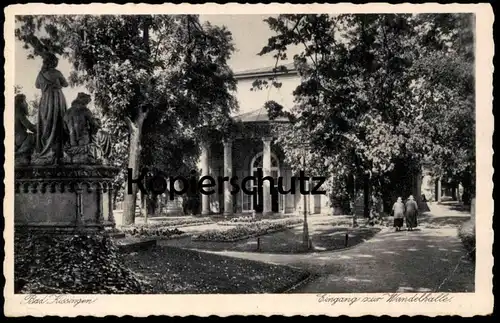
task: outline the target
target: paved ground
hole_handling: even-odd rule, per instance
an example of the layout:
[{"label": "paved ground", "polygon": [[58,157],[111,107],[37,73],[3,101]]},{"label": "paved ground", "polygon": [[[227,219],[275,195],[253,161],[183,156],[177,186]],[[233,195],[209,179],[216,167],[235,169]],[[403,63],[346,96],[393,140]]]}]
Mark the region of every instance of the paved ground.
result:
[{"label": "paved ground", "polygon": [[372,239],[351,249],[335,252],[324,252],[301,255],[285,255],[238,252],[215,252],[223,255],[297,267],[308,270],[315,276],[297,288],[294,292],[299,293],[398,292],[420,291],[447,292],[474,292],[474,264],[466,257],[466,253],[457,235],[457,227],[469,218],[466,212],[457,209],[453,203],[446,205],[429,205],[430,210],[421,217],[419,230],[411,232],[406,231],[395,232],[391,229],[385,229]]}]

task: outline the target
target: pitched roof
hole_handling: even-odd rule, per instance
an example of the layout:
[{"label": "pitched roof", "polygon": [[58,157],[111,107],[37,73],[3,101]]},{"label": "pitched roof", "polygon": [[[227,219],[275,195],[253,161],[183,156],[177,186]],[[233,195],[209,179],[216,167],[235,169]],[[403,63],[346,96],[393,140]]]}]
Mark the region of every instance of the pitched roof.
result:
[{"label": "pitched roof", "polygon": [[287,70],[287,72],[286,73],[279,71],[275,72],[274,70],[275,66],[271,66],[260,68],[245,70],[235,72],[235,78],[238,79],[242,79],[255,77],[270,76],[276,73],[276,74],[281,75],[286,75],[288,74],[293,75],[297,74],[297,71],[293,62],[288,64],[284,64],[283,66],[285,66]]},{"label": "pitched roof", "polygon": [[233,117],[236,121],[247,122],[267,122],[271,121],[282,122],[288,122],[289,120],[285,117],[279,117],[273,120],[270,120],[267,111],[264,107],[258,109],[238,115],[237,115]]}]

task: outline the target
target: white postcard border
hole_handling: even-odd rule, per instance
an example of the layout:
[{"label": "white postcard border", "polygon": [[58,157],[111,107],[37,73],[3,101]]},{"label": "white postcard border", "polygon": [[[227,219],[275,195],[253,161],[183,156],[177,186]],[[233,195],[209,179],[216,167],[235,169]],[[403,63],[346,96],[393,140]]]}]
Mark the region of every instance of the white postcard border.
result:
[{"label": "white postcard border", "polygon": [[[450,302],[387,302],[388,294],[327,294],[338,299],[336,304],[320,302],[317,294],[204,295],[72,295],[66,296],[88,302],[74,306],[70,304],[29,304],[26,299],[28,295],[13,295],[13,218],[14,184],[13,176],[14,128],[14,110],[7,99],[4,113],[5,141],[5,191],[4,206],[5,228],[4,234],[5,244],[4,274],[6,281],[4,291],[6,316],[40,316],[51,315],[66,316],[89,315],[94,316],[117,315],[147,316],[152,315],[194,315],[201,316],[216,315],[220,316],[239,315],[322,315],[337,316],[388,315],[392,316],[409,315],[454,315],[469,316],[490,314],[493,309],[492,278],[493,258],[492,252],[493,236],[492,224],[493,206],[492,194],[493,190],[492,144],[493,127],[492,101],[493,46],[493,12],[488,4],[402,4],[394,5],[378,3],[361,5],[345,4],[314,4],[302,5],[280,4],[263,4],[249,5],[232,3],[223,5],[211,3],[202,5],[174,4],[153,5],[141,4],[116,5],[111,4],[69,5],[50,5],[40,4],[9,5],[5,10],[5,98],[14,98],[14,14],[118,14],[158,13],[173,14],[189,13],[208,14],[230,14],[325,13],[462,12],[474,12],[476,16],[476,154],[477,166],[476,229],[477,249],[475,293],[459,293],[447,294],[452,298]],[[363,302],[364,297],[384,297],[379,302]],[[354,297],[361,299],[351,305],[340,300]],[[409,297],[415,293],[402,294]]]}]

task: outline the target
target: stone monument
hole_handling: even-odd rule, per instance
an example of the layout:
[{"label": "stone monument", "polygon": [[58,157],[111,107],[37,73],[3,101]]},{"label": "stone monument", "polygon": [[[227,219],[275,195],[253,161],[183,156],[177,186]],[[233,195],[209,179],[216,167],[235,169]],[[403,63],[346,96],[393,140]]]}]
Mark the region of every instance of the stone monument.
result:
[{"label": "stone monument", "polygon": [[32,154],[35,147],[35,140],[34,133],[36,133],[36,126],[31,123],[27,118],[28,112],[28,105],[24,94],[18,94],[15,98],[15,165],[26,165],[30,163]]},{"label": "stone monument", "polygon": [[[166,202],[166,215],[175,217],[176,216],[183,216],[185,215],[183,207],[183,201],[182,197],[176,194],[174,195],[173,200],[170,200],[169,195],[170,191],[168,191]],[[176,181],[174,184],[175,190],[179,191],[181,190],[181,186],[180,182]],[[170,189],[170,187],[167,188]]]},{"label": "stone monument", "polygon": [[[27,108],[24,96],[16,96],[15,160],[15,229],[26,228],[30,229],[53,230],[57,232],[100,232],[107,227],[114,227],[111,203],[112,199],[113,181],[120,170],[105,164],[111,152],[110,135],[100,130],[100,121],[95,118],[87,106],[90,102],[90,95],[81,92],[66,111],[65,100],[60,88],[67,84],[59,71],[53,69],[54,61],[45,62],[46,68],[41,71],[37,80],[37,87],[42,88],[42,96],[38,116],[38,125],[32,125],[26,118]],[[36,132],[34,136],[26,131]]]}]

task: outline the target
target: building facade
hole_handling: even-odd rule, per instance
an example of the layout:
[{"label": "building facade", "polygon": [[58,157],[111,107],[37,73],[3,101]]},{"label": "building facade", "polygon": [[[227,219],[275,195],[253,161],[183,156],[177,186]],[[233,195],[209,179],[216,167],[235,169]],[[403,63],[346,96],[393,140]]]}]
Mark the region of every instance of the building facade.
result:
[{"label": "building facade", "polygon": [[[300,82],[299,76],[292,66],[288,66],[288,72],[279,74],[279,80],[282,84],[280,89],[272,88],[257,90],[252,89],[252,84],[257,78],[265,79],[274,74],[271,68],[254,70],[241,72],[236,74],[238,85],[236,96],[239,102],[240,112],[232,117],[238,126],[227,138],[207,139],[202,145],[202,152],[199,165],[201,176],[237,178],[238,186],[245,185],[246,189],[256,193],[248,194],[241,189],[237,194],[230,193],[235,188],[227,182],[222,190],[216,189],[212,195],[201,195],[201,215],[217,214],[232,216],[236,214],[261,214],[265,215],[280,214],[301,214],[305,208],[309,214],[326,214],[331,213],[329,199],[326,195],[304,195],[299,193],[298,174],[293,174],[291,166],[285,163],[283,150],[275,141],[280,134],[277,130],[281,125],[286,126],[288,120],[284,118],[270,119],[264,106],[266,102],[272,100],[280,104],[288,111],[292,108],[293,100],[293,91]],[[262,194],[257,193],[257,180],[250,180],[243,183],[243,179],[249,176],[256,176],[260,168],[264,177],[269,176],[273,178],[274,190],[268,181],[263,181]],[[290,190],[294,184],[296,188],[295,194],[279,194],[277,190],[278,180],[285,191]]]}]

